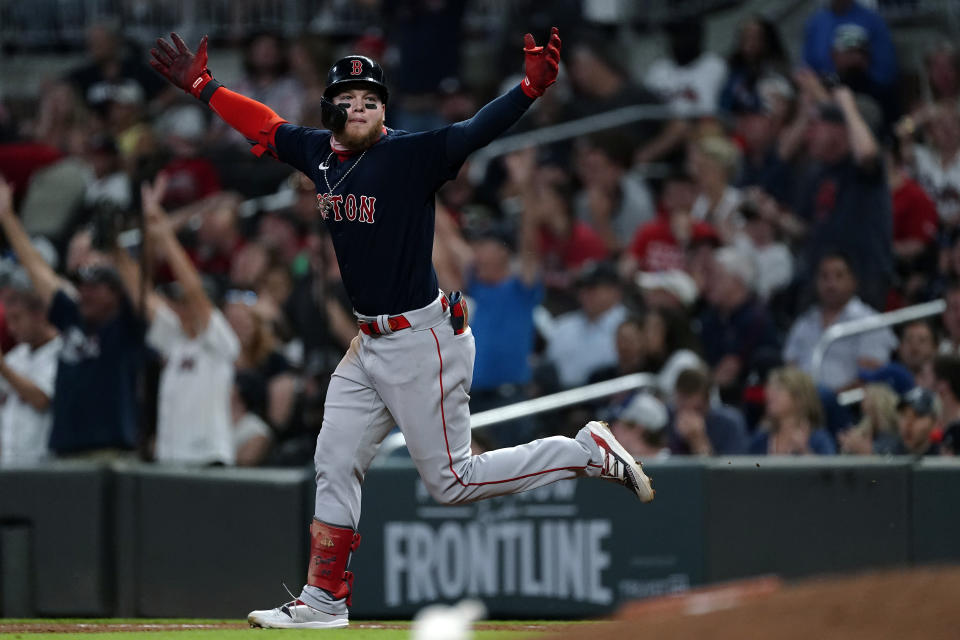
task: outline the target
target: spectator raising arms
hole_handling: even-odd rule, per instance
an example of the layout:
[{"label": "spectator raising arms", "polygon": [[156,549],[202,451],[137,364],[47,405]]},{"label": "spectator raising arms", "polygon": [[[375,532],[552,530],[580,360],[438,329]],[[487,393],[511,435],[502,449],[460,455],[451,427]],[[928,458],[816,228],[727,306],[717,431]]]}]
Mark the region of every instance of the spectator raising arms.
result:
[{"label": "spectator raising arms", "polygon": [[[140,319],[136,316],[117,273],[112,267],[101,265],[83,267],[78,274],[78,288],[60,279],[34,247],[13,211],[9,197],[0,200],[0,223],[14,251],[30,277],[34,290],[46,309],[49,320],[62,333],[63,339],[53,397],[53,422],[49,447],[57,456],[115,457],[125,455],[138,444],[136,393],[136,378],[144,353],[144,328]],[[0,192],[7,190],[6,183],[0,182]]]},{"label": "spectator raising arms", "polygon": [[841,251],[850,257],[852,269],[861,286],[860,295],[869,304],[878,309],[884,309],[893,272],[891,196],[887,187],[878,141],[862,115],[850,88],[838,86],[829,95],[812,73],[797,74],[807,93],[820,94],[831,101],[818,105],[812,126],[807,132],[807,153],[815,165],[812,173],[802,187],[797,211],[810,225],[804,255],[808,279],[825,252]]},{"label": "spectator raising arms", "polygon": [[[230,405],[235,360],[239,351],[237,338],[221,312],[215,308],[205,292],[200,277],[177,238],[170,221],[161,205],[166,182],[162,175],[155,185],[144,184],[141,189],[149,243],[168,264],[177,281],[169,289],[169,301],[154,293],[148,294],[145,306],[149,328],[146,336],[148,344],[159,351],[166,361],[160,380],[155,458],[160,462],[200,465],[211,464],[233,464],[235,457]],[[125,252],[118,252],[117,263],[131,297],[137,300],[140,290],[139,275],[134,264]]]}]

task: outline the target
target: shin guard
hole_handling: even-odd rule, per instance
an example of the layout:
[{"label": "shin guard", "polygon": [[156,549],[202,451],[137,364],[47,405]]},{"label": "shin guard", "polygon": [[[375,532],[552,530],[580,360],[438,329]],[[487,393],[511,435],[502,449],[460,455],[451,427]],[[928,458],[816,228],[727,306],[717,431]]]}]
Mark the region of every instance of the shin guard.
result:
[{"label": "shin guard", "polygon": [[310,561],[308,569],[307,584],[327,591],[337,600],[346,598],[348,607],[351,605],[351,598],[353,578],[352,572],[346,570],[353,552],[359,545],[361,536],[351,529],[330,525],[314,519],[310,527],[311,544]]}]

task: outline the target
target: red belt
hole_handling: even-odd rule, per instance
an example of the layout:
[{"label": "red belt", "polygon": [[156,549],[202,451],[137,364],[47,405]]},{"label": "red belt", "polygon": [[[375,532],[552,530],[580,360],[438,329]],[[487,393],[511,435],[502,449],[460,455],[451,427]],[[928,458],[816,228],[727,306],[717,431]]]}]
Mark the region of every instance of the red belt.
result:
[{"label": "red belt", "polygon": [[[401,315],[392,316],[387,319],[388,324],[392,332],[412,327],[410,323],[405,316]],[[381,336],[383,334],[377,321],[370,322],[358,322],[360,331],[367,335],[374,336]]]},{"label": "red belt", "polygon": [[[407,318],[403,314],[388,317],[387,322],[392,333],[412,326]],[[377,321],[363,322],[358,320],[358,325],[361,332],[367,335],[376,337],[384,335]],[[449,304],[445,296],[441,298],[441,303],[444,311],[448,309]]]}]

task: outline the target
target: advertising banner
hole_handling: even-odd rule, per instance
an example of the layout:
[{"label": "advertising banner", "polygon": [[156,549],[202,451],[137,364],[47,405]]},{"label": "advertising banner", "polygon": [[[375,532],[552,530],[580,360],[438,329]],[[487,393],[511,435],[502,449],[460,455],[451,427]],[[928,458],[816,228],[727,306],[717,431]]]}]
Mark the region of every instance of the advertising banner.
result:
[{"label": "advertising banner", "polygon": [[525,493],[464,505],[442,506],[431,500],[414,469],[382,469],[366,477],[360,531],[364,539],[350,566],[356,575],[352,616],[406,616],[429,604],[471,597],[484,600],[492,616],[579,617],[607,613],[626,600],[680,591],[703,581],[704,550],[702,470],[697,467],[665,465],[649,469],[657,488],[672,498],[644,505],[622,487],[596,480],[565,480]]}]

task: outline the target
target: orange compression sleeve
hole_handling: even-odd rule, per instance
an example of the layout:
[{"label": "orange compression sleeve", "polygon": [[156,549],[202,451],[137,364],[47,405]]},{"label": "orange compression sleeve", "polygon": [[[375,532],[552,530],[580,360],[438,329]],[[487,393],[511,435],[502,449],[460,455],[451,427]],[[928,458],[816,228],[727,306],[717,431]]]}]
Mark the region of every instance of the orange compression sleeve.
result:
[{"label": "orange compression sleeve", "polygon": [[287,122],[265,105],[219,85],[210,96],[208,104],[224,121],[254,144],[251,150],[258,157],[267,152],[276,159],[277,155],[274,136],[278,127]]}]

